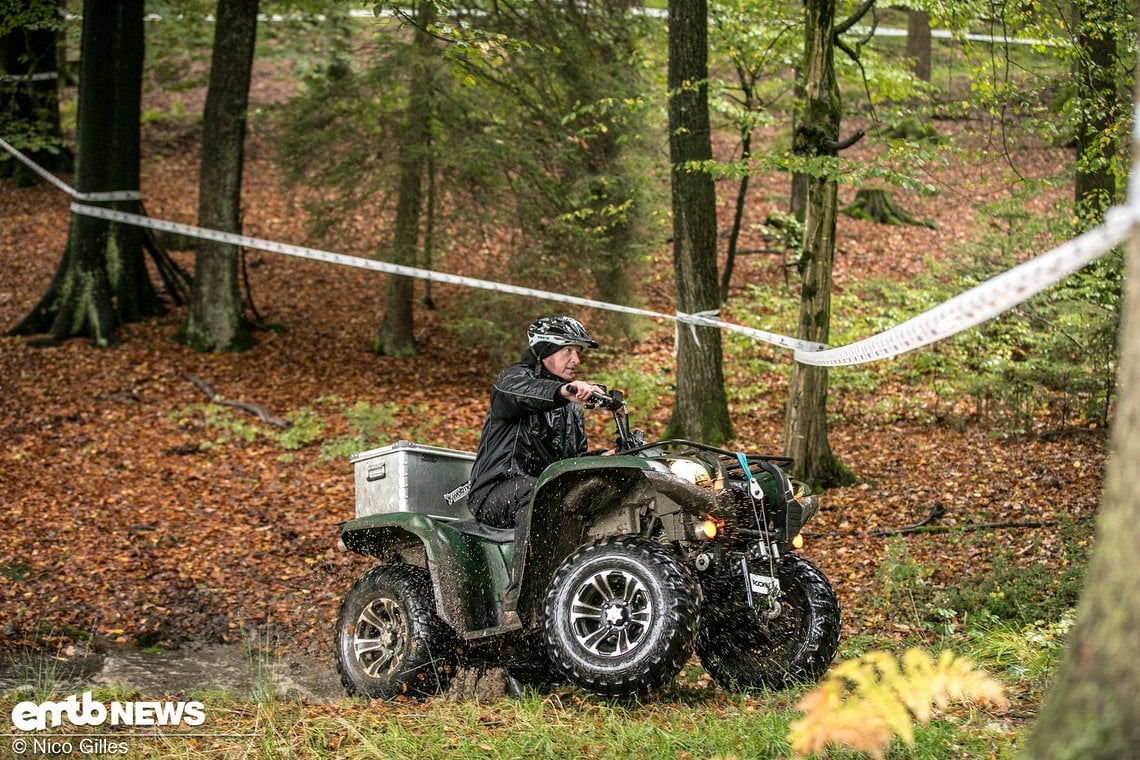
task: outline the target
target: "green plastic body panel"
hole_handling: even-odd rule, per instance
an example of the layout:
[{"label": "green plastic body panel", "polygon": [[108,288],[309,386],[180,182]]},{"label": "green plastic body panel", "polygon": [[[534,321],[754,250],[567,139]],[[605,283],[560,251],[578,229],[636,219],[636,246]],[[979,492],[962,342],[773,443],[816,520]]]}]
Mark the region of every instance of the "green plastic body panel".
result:
[{"label": "green plastic body panel", "polygon": [[431,573],[439,615],[460,635],[466,637],[502,625],[504,592],[510,581],[510,569],[513,556],[513,544],[485,540],[459,532],[447,523],[419,513],[393,512],[354,519],[341,524],[341,537],[348,549],[388,561],[398,560],[427,567]]}]

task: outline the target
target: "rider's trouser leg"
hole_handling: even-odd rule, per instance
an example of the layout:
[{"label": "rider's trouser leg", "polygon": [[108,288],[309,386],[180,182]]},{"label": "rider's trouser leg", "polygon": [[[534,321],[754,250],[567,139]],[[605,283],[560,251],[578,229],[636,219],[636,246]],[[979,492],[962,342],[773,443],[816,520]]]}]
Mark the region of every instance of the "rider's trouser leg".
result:
[{"label": "rider's trouser leg", "polygon": [[511,582],[507,588],[504,601],[505,608],[511,611],[515,608],[521,584],[525,553],[530,501],[537,479],[530,476],[520,476],[500,482],[492,489],[478,511],[477,519],[502,528],[513,527],[515,531],[514,554],[512,565]]}]

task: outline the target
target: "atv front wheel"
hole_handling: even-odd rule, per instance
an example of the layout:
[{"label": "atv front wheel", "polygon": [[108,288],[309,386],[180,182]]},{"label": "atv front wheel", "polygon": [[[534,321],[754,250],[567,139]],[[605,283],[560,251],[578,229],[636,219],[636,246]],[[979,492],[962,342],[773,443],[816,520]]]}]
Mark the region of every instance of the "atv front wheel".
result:
[{"label": "atv front wheel", "polygon": [[826,672],[836,653],[840,634],[840,610],[835,593],[824,575],[808,561],[795,556],[787,556],[778,576],[781,590],[779,616],[768,620],[757,617],[758,612],[745,608],[732,608],[727,600],[711,593],[705,602],[718,608],[715,614],[704,615],[704,624],[697,640],[696,651],[707,672],[725,689],[748,691],[769,688],[781,689],[794,683],[816,681]]},{"label": "atv front wheel", "polygon": [[685,567],[663,546],[637,537],[620,536],[601,539],[578,550],[561,564],[550,584],[544,606],[546,639],[551,660],[572,682],[600,696],[627,697],[651,691],[672,680],[692,653],[698,625],[701,589]]},{"label": "atv front wheel", "polygon": [[375,567],[363,575],[346,596],[341,607],[336,628],[336,665],[343,685],[349,695],[385,699],[400,695],[425,696],[439,693],[446,689],[456,665],[456,651],[451,630],[436,614],[430,577],[426,570],[415,566],[394,564]]}]

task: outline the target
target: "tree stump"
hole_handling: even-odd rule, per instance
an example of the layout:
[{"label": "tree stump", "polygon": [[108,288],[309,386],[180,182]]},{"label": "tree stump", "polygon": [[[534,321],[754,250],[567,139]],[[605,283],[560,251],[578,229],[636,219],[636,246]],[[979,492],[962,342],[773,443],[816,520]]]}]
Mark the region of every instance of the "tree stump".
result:
[{"label": "tree stump", "polygon": [[933,221],[919,219],[897,205],[889,189],[882,187],[865,187],[859,189],[854,200],[844,209],[844,213],[853,218],[887,224],[902,224],[924,226],[934,229]]}]

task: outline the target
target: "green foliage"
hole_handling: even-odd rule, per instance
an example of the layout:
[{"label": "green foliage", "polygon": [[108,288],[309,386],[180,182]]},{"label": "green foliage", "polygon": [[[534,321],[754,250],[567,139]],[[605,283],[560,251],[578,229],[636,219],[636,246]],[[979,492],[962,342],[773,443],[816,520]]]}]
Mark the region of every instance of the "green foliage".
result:
[{"label": "green foliage", "polygon": [[[917,634],[947,636],[980,624],[985,628],[1003,627],[1017,630],[1056,618],[1061,611],[1073,608],[1079,599],[1089,552],[1090,525],[1072,520],[1055,528],[1056,537],[1031,533],[1016,550],[990,532],[971,532],[933,536],[891,537],[877,572],[879,604],[892,619],[904,623]],[[971,558],[943,569],[917,561],[909,546],[914,542],[929,546],[934,542],[940,543],[938,553]],[[1027,562],[1025,557],[1039,557],[1035,562]],[[941,544],[950,541],[953,552]]]},{"label": "green foliage", "polygon": [[[644,116],[652,104],[645,96],[644,69],[635,44],[644,32],[641,20],[627,18],[624,8],[604,4],[585,8],[553,2],[529,3],[524,14],[502,4],[441,5],[440,20],[431,31],[443,40],[436,57],[413,59],[432,70],[430,158],[438,188],[434,238],[448,245],[436,258],[459,255],[473,267],[485,267],[497,279],[558,284],[559,292],[595,292],[604,300],[623,302],[631,297],[627,269],[641,255],[641,226],[653,194],[653,166],[643,145],[647,131]],[[301,92],[280,115],[282,162],[293,184],[323,187],[323,192],[304,195],[322,234],[355,236],[361,216],[386,217],[394,196],[392,157],[400,147],[399,123],[408,99],[411,54],[403,21],[370,24],[369,54],[342,55],[339,65],[314,70]],[[503,330],[469,315],[486,311],[457,306],[458,336],[481,352],[498,354]],[[628,334],[628,321],[613,317],[613,327]],[[455,22],[462,14],[478,22]]]},{"label": "green foliage", "polygon": [[526,326],[542,313],[541,306],[529,300],[524,300],[489,291],[474,291],[461,296],[456,306],[448,312],[453,317],[445,324],[445,328],[454,338],[457,345],[474,347],[474,357],[490,371],[497,371],[516,360],[525,346]]},{"label": "green foliage", "polygon": [[996,673],[1004,673],[1009,679],[1029,679],[1042,683],[1047,680],[1061,660],[1071,631],[1076,621],[1075,608],[1054,610],[1050,618],[1020,625],[1012,624],[991,616],[979,616],[964,634],[964,643],[970,656]]},{"label": "green foliage", "polygon": [[146,25],[146,60],[144,65],[145,85],[149,88],[165,92],[183,92],[207,84],[213,36],[212,16],[216,11],[216,3],[212,0],[148,0],[147,11],[155,19]]},{"label": "green foliage", "polygon": [[984,535],[971,537],[964,542],[963,550],[988,553],[987,565],[978,568],[967,583],[950,583],[928,595],[933,609],[952,608],[966,616],[979,615],[1021,626],[1055,618],[1061,611],[1075,606],[1079,598],[1089,554],[1090,526],[1074,521],[1064,523],[1056,529],[1059,539],[1050,550],[1044,549],[1042,536],[1032,536],[1017,551],[1018,555],[1043,557],[1027,569],[1018,559],[1013,548]]},{"label": "green foliage", "polygon": [[635,366],[628,362],[616,361],[610,363],[605,372],[605,378],[610,389],[622,390],[631,413],[631,420],[649,420],[660,407],[663,402],[668,403],[671,397],[673,378],[668,374]]},{"label": "green foliage", "polygon": [[345,409],[344,415],[352,432],[349,436],[337,437],[322,444],[320,456],[322,460],[338,458],[346,458],[358,452],[385,445],[398,438],[392,434],[398,420],[396,416],[400,409],[400,404],[372,404],[360,401]]},{"label": "green foliage", "polygon": [[[1122,254],[1116,250],[1019,307],[948,342],[944,350],[954,355],[965,374],[957,378],[955,385],[977,399],[979,411],[1002,423],[1009,432],[1033,430],[1037,418],[1047,414],[1054,424],[1102,427],[1107,424],[1115,397],[1115,374],[1122,263]],[[1014,252],[1046,237],[1041,220],[1024,214],[1021,207],[998,207],[991,211],[1007,225],[1007,231],[984,236],[954,270],[960,289],[968,288],[1014,265]]]},{"label": "green foliage", "polygon": [[185,425],[200,417],[206,429],[214,436],[199,443],[199,448],[207,450],[235,442],[253,442],[263,430],[257,425],[252,423],[231,408],[215,403],[202,403],[186,407],[171,417],[180,424]]},{"label": "green foliage", "polygon": [[277,435],[277,443],[287,451],[297,450],[320,440],[326,427],[324,422],[316,411],[307,408],[291,413],[286,418],[291,425]]},{"label": "green foliage", "polygon": [[[846,391],[863,394],[859,414],[954,419],[969,412],[985,420],[998,434],[1012,435],[1068,426],[1105,428],[1115,404],[1115,378],[1123,265],[1122,251],[1115,250],[1010,312],[949,339],[891,360],[842,368],[829,374],[829,385],[840,399]],[[1039,255],[1068,232],[1067,224],[1025,212],[1035,188],[1029,184],[1008,200],[984,210],[983,227],[987,232],[943,262],[928,262],[929,274],[903,281],[871,279],[832,295],[831,345],[844,345],[891,328],[966,291],[1032,255]],[[787,293],[754,287],[746,289],[738,304],[750,326],[793,335],[799,303]],[[902,382],[921,389],[933,399],[934,406],[919,406],[892,393],[875,397],[872,392],[885,384]],[[727,341],[726,354],[736,362],[757,362],[756,352]],[[770,371],[774,364],[762,354],[755,371]],[[972,399],[972,410],[961,403]]]},{"label": "green foliage", "polygon": [[51,28],[59,26],[60,22],[57,4],[55,0],[7,0],[0,4],[0,36],[6,35],[17,29],[40,29]]},{"label": "green foliage", "polygon": [[928,586],[934,573],[933,569],[915,561],[909,550],[908,540],[902,536],[893,536],[886,542],[885,555],[876,573],[883,610],[888,610],[891,618],[898,622],[906,621],[913,629],[920,630],[929,626],[925,608],[920,613],[919,604],[930,597]]}]

